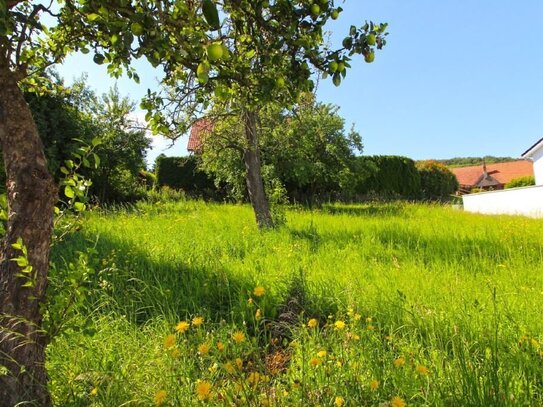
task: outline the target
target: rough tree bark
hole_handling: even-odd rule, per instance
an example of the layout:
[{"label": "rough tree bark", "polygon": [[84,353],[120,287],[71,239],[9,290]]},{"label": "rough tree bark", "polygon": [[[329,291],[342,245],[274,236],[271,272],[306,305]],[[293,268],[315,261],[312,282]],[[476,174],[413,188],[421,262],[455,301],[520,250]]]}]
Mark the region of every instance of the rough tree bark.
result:
[{"label": "rough tree bark", "polygon": [[[8,375],[0,375],[0,406],[13,406],[17,404],[47,406],[51,405],[47,387],[47,376],[45,368],[45,356],[46,334],[40,330],[42,319],[40,308],[46,290],[50,247],[53,224],[53,211],[57,195],[57,188],[48,170],[41,142],[29,108],[5,57],[0,54],[0,140],[5,166],[7,180],[8,216],[6,235],[2,243],[0,257],[0,365],[8,369]],[[27,279],[17,276],[21,269],[12,259],[22,254],[11,246],[20,237],[28,251],[28,260],[33,268],[31,276],[34,281],[34,287],[22,287]]]},{"label": "rough tree bark", "polygon": [[249,196],[255,215],[258,227],[261,229],[268,228],[272,228],[274,225],[270,210],[270,206],[265,192],[261,170],[260,153],[258,144],[257,123],[257,113],[250,111],[245,111],[242,116],[245,132],[245,136],[247,144],[244,150],[243,157],[246,170],[246,182]]}]

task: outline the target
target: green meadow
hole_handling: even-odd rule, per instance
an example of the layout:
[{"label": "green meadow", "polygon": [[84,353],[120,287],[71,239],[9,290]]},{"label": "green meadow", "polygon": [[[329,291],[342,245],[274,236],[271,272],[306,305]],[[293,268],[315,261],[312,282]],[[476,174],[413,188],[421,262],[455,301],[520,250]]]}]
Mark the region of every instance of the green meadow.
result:
[{"label": "green meadow", "polygon": [[[189,201],[139,204],[132,208],[90,212],[81,230],[53,248],[50,297],[59,309],[67,308],[61,332],[48,347],[48,368],[54,404],[65,406],[191,406],[195,405],[254,406],[531,406],[543,406],[543,221],[519,217],[489,217],[464,213],[446,206],[417,204],[327,205],[318,210],[289,208],[285,227],[259,233],[250,207]],[[68,282],[69,291],[58,291],[59,282]]]}]

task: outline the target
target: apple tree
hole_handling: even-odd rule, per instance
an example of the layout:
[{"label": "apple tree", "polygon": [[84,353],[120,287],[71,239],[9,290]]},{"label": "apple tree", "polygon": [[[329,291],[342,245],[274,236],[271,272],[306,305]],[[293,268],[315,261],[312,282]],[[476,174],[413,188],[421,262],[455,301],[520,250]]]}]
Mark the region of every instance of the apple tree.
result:
[{"label": "apple tree", "polygon": [[347,73],[352,56],[363,55],[367,63],[374,60],[375,50],[385,46],[386,24],[365,23],[359,28],[352,26],[338,49],[332,49],[326,44],[324,30],[329,20],[338,18],[342,9],[335,6],[333,0],[302,0],[298,1],[280,0],[228,0],[221,1],[203,0],[201,17],[195,19],[190,31],[164,21],[162,29],[169,36],[171,47],[188,42],[194,45],[191,50],[180,49],[172,62],[177,69],[167,71],[163,82],[167,92],[150,92],[142,107],[149,109],[148,117],[155,129],[164,132],[172,130],[182,134],[201,116],[236,116],[242,125],[244,138],[242,152],[248,193],[258,226],[262,228],[274,227],[262,178],[259,145],[259,112],[271,102],[285,109],[294,105],[302,93],[313,91],[315,75],[331,76],[334,84],[339,85]]}]

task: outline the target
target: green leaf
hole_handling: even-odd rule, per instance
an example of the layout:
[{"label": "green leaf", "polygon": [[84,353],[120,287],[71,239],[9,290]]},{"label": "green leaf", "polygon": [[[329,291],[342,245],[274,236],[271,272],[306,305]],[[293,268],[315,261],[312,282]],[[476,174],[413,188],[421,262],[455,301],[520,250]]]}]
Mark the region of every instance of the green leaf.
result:
[{"label": "green leaf", "polygon": [[88,21],[92,22],[98,19],[99,17],[100,19],[100,15],[96,13],[91,13],[87,15],[87,17]]},{"label": "green leaf", "polygon": [[19,237],[16,242],[11,245],[12,247],[13,248],[17,250],[22,250],[23,246],[22,238]]},{"label": "green leaf", "polygon": [[13,261],[17,263],[18,267],[21,267],[23,270],[20,271],[25,272],[27,271],[25,269],[28,265],[28,261],[25,257],[21,256],[17,257],[10,260]]},{"label": "green leaf", "polygon": [[218,30],[220,27],[220,23],[219,18],[218,11],[215,4],[212,0],[203,0],[202,6],[202,10],[205,18],[207,22],[212,30]]},{"label": "green leaf", "polygon": [[71,186],[67,185],[66,185],[64,190],[64,194],[69,198],[74,198],[75,195],[73,190]]},{"label": "green leaf", "polygon": [[[93,153],[93,156],[95,164],[95,168],[98,168],[100,164],[101,161],[99,156],[95,153]],[[94,140],[93,141],[94,143]]]},{"label": "green leaf", "polygon": [[86,208],[85,204],[81,202],[77,202],[74,204],[74,208],[77,212],[81,212],[85,210]]},{"label": "green leaf", "polygon": [[27,282],[22,285],[22,287],[32,288],[36,285],[35,284],[33,280],[28,280]]},{"label": "green leaf", "polygon": [[97,54],[94,55],[93,60],[96,64],[100,65],[104,63],[105,59],[106,58],[102,55],[97,53]]}]

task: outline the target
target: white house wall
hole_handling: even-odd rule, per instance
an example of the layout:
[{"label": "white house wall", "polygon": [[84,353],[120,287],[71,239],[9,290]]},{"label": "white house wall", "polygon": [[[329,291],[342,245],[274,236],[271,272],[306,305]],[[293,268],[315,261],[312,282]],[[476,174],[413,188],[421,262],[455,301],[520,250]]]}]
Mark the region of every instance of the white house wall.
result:
[{"label": "white house wall", "polygon": [[533,167],[536,184],[537,185],[543,185],[543,148],[541,148],[535,152],[532,157],[533,161]]},{"label": "white house wall", "polygon": [[[469,194],[462,196],[464,209],[465,211],[486,214],[500,214],[523,215],[533,217],[543,217],[543,185],[508,189],[497,191]],[[543,159],[538,161],[543,165]],[[543,178],[538,179],[543,180]]]}]

